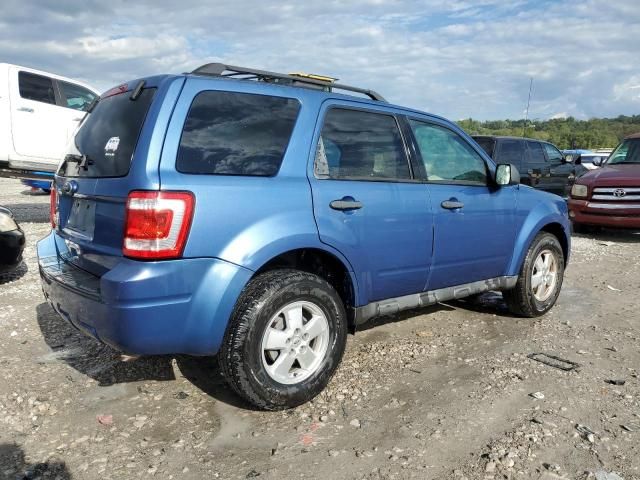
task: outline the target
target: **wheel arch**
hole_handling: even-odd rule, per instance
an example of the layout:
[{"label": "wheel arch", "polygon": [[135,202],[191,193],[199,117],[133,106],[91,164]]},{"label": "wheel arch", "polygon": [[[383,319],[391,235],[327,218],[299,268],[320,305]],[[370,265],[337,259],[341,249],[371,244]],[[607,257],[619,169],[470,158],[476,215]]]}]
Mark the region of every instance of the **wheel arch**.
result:
[{"label": "wheel arch", "polygon": [[327,248],[322,248],[318,246],[295,248],[273,254],[256,269],[252,278],[268,271],[284,268],[291,268],[315,274],[327,281],[337,292],[344,303],[351,329],[355,328],[355,308],[358,304],[358,289],[356,277],[349,263],[339,252],[335,252]]},{"label": "wheel arch", "polygon": [[534,219],[530,217],[526,220],[517,237],[514,248],[514,253],[506,275],[517,276],[519,273],[527,253],[535,237],[541,232],[547,232],[555,236],[558,240],[562,248],[565,265],[568,263],[570,255],[570,227],[567,217],[559,214],[554,215],[548,215]]}]

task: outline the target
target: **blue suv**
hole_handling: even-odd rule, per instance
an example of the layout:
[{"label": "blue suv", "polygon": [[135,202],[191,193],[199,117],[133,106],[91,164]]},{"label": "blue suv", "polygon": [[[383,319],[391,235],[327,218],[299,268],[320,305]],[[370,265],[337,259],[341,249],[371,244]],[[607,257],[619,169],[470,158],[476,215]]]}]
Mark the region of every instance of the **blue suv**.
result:
[{"label": "blue suv", "polygon": [[377,93],[308,76],[283,74],[210,63],[189,74],[153,76],[121,85],[103,94],[91,107],[56,174],[51,199],[52,232],[37,244],[44,295],[57,313],[81,331],[128,354],[167,354],[218,355],[223,373],[234,390],[258,407],[277,410],[302,404],[321,392],[342,359],[347,333],[369,318],[498,289],[513,313],[533,318],[550,310],[559,294],[571,246],[566,205],[562,198],[521,185],[516,167],[506,164],[496,165],[470,137],[446,119],[387,103]]}]

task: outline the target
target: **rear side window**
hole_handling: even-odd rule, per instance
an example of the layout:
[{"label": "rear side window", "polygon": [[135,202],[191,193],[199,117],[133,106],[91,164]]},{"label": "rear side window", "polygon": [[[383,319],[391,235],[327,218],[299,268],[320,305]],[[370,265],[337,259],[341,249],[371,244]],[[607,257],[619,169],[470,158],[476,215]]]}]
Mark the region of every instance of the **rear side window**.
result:
[{"label": "rear side window", "polygon": [[18,75],[20,96],[25,99],[52,104],[56,104],[53,82],[51,78],[27,72],[20,71]]},{"label": "rear side window", "polygon": [[331,108],[326,115],[320,138],[317,146],[315,164],[315,173],[318,178],[364,180],[406,180],[412,178],[397,123],[392,115],[338,108]]},{"label": "rear side window", "polygon": [[95,107],[84,121],[76,135],[74,141],[70,143],[69,150],[61,166],[60,175],[74,177],[116,177],[125,176],[129,171],[134,150],[148,110],[156,92],[156,88],[148,88],[143,90],[136,100],[130,100],[130,92],[123,93],[100,99]]},{"label": "rear side window", "polygon": [[515,140],[504,140],[500,142],[499,158],[499,162],[512,164],[518,167],[522,162],[524,155],[525,151],[524,147],[525,145],[523,141]]},{"label": "rear side window", "polygon": [[176,164],[177,170],[183,173],[194,174],[243,175],[250,176],[273,176],[277,174],[288,145],[300,107],[299,103],[296,99],[233,92],[208,91],[197,94],[190,108],[181,137]]},{"label": "rear side window", "polygon": [[543,150],[542,145],[538,142],[529,141],[527,142],[529,153],[529,161],[532,163],[545,163],[546,161]]},{"label": "rear side window", "polygon": [[82,111],[86,111],[96,97],[94,93],[87,89],[78,85],[63,81],[58,81],[62,95],[63,106],[73,109]]}]

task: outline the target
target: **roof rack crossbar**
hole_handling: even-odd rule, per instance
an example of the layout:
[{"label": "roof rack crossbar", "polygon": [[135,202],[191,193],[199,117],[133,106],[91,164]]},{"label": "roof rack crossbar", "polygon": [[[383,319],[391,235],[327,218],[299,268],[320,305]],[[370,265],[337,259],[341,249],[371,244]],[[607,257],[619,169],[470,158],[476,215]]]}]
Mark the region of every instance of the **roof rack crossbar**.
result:
[{"label": "roof rack crossbar", "polygon": [[373,100],[387,102],[381,95],[372,90],[359,88],[341,84],[325,82],[311,78],[304,77],[248,68],[228,65],[220,63],[208,63],[197,68],[191,72],[191,74],[198,75],[224,77],[237,77],[241,75],[247,75],[247,77],[242,79],[272,80],[276,79],[281,80],[287,80],[301,84],[307,84],[332,89],[336,89],[359,93],[367,96]]}]

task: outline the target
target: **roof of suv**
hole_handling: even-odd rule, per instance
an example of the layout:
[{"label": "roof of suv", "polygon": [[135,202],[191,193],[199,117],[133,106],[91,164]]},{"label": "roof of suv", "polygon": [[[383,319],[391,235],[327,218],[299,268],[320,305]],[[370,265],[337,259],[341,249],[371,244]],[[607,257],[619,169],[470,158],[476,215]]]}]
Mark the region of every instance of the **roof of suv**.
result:
[{"label": "roof of suv", "polygon": [[[441,120],[455,126],[461,131],[464,131],[455,124],[442,116],[387,102],[381,95],[372,90],[317,79],[321,76],[301,74],[285,74],[217,63],[209,63],[183,75],[190,76],[208,77],[213,80],[234,81],[245,81],[258,82],[283,88],[302,89],[333,98],[353,99],[374,105],[381,104],[410,113],[414,113]],[[358,93],[368,98],[355,96],[351,93]],[[337,92],[333,90],[341,90],[346,93]]]},{"label": "roof of suv", "polygon": [[380,94],[372,90],[335,83],[333,78],[316,75],[302,74],[298,73],[294,74],[285,74],[243,67],[232,66],[220,63],[211,63],[200,66],[190,74],[217,77],[229,77],[237,79],[254,80],[270,83],[283,84],[291,86],[300,86],[325,91],[331,91],[335,89],[343,90],[362,94],[373,100],[387,102]]},{"label": "roof of suv", "polygon": [[485,138],[502,139],[530,141],[534,141],[546,143],[551,143],[549,142],[544,140],[526,137],[509,136],[493,135],[472,135],[472,138]]},{"label": "roof of suv", "polygon": [[640,138],[640,132],[637,133],[633,134],[632,134],[625,137],[625,139],[631,139]]}]

